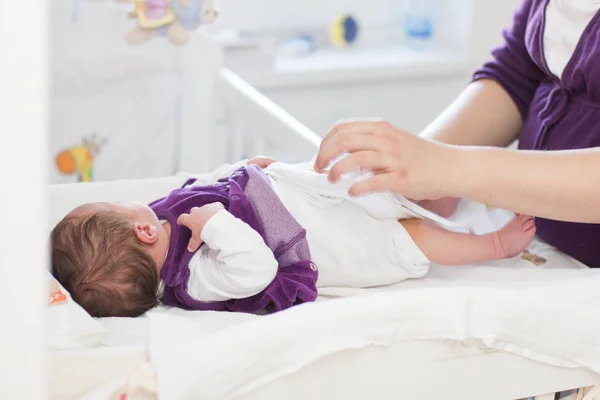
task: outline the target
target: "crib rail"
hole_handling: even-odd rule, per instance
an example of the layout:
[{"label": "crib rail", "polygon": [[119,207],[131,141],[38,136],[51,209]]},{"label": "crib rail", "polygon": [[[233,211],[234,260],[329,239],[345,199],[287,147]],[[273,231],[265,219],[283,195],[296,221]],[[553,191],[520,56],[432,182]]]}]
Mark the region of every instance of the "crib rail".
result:
[{"label": "crib rail", "polygon": [[190,172],[202,172],[211,170],[224,163],[234,162],[244,158],[267,153],[276,148],[278,158],[288,161],[301,161],[309,159],[315,154],[321,140],[318,135],[238,75],[224,66],[225,52],[223,44],[203,32],[198,32],[181,53],[181,91],[179,127],[180,136],[178,169]]},{"label": "crib rail", "polygon": [[229,123],[233,125],[230,129],[229,141],[232,145],[228,154],[233,160],[243,158],[250,155],[262,154],[268,149],[268,143],[274,144],[279,148],[293,150],[286,152],[295,160],[286,161],[295,161],[308,159],[314,155],[320,143],[321,139],[318,135],[232,71],[224,67],[219,74],[217,91],[220,95],[229,117]]}]

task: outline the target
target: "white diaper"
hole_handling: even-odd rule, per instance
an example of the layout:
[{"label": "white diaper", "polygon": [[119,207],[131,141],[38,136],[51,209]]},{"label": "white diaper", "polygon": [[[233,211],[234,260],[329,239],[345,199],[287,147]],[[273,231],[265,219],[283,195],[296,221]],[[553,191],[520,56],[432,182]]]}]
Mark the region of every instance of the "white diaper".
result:
[{"label": "white diaper", "polygon": [[430,263],[398,220],[416,217],[410,211],[400,206],[387,194],[379,194],[358,198],[351,198],[347,192],[353,181],[347,178],[333,185],[328,182],[326,176],[312,171],[309,165],[291,165],[280,163],[274,163],[265,171],[276,184],[275,189],[287,209],[307,231],[307,238],[313,260],[319,268],[319,276],[318,287],[367,287],[387,285],[411,278],[424,276],[428,270]]},{"label": "white diaper", "polygon": [[[343,174],[338,182],[333,184],[328,181],[326,174],[317,174],[312,168],[314,161],[306,163],[293,165],[281,163],[275,163],[267,170],[268,174],[281,179],[285,179],[314,200],[318,200],[318,204],[324,204],[322,197],[330,198],[330,206],[344,200],[349,201],[357,205],[375,218],[382,219],[400,219],[418,218],[430,220],[449,230],[467,231],[474,233],[473,229],[470,225],[451,221],[427,210],[400,195],[387,192],[374,194],[362,197],[352,197],[347,193],[352,185],[373,176],[372,171],[359,171]],[[334,165],[345,157],[340,157],[330,165]],[[329,166],[326,171],[330,170]]]}]

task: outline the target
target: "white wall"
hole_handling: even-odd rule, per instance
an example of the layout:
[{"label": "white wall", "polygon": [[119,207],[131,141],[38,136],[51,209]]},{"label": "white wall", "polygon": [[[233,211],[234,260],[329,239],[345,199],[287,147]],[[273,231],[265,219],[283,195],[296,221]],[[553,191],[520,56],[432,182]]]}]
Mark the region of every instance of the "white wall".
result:
[{"label": "white wall", "polygon": [[[440,113],[469,82],[473,70],[488,58],[490,49],[501,42],[501,30],[510,24],[512,13],[521,0],[440,0],[445,17],[438,21],[444,30],[445,35],[454,36],[453,40],[460,41],[462,36],[467,38],[468,58],[464,69],[461,73],[435,77],[384,80],[367,84],[349,82],[343,85],[296,88],[284,87],[262,89],[266,94],[318,133],[324,134],[336,120],[351,117],[365,117],[372,116],[385,118],[397,125],[414,132],[418,132]],[[267,11],[258,8],[244,9],[246,20],[253,20],[254,13],[261,14]],[[230,66],[244,76],[244,62],[238,58]],[[332,0],[327,2],[329,8],[343,1]],[[350,6],[354,6],[358,1],[350,2]],[[270,0],[260,0],[264,4]],[[232,2],[236,0],[224,0]]]},{"label": "white wall", "polygon": [[502,39],[501,34],[503,29],[509,27],[512,21],[512,16],[514,12],[519,6],[522,0],[503,0],[499,1],[491,0],[473,0],[472,34],[469,46],[471,50],[471,60],[473,68],[480,65],[489,58],[489,53],[492,48],[502,43]]},{"label": "white wall", "polygon": [[2,318],[0,341],[0,399],[25,399],[36,400],[45,398],[44,322],[43,313],[47,292],[43,273],[45,266],[45,215],[43,162],[45,158],[46,108],[45,72],[46,62],[45,1],[36,0],[36,4],[20,1],[0,1],[0,52],[3,61],[0,70],[0,117],[2,128],[0,135],[0,180],[3,186],[0,196],[0,208],[2,212],[2,227],[0,231],[0,312]]},{"label": "white wall", "polygon": [[383,118],[398,126],[415,133],[422,129],[445,108],[468,81],[468,77],[465,75],[452,78],[372,83],[365,85],[332,86],[318,89],[270,90],[264,91],[267,95],[319,134],[326,134],[329,128],[339,119],[368,117]]}]

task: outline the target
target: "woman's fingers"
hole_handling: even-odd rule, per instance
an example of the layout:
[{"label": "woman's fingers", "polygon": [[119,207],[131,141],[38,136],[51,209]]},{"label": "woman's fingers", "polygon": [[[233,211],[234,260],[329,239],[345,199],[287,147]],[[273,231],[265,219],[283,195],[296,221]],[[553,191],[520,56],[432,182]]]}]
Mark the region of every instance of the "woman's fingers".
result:
[{"label": "woman's fingers", "polygon": [[361,127],[366,125],[360,124],[348,127],[348,129],[336,135],[321,143],[320,149],[314,165],[315,171],[321,172],[335,159],[346,152],[351,153],[359,151],[377,151],[382,152],[386,150],[387,140],[381,135],[377,135],[372,131],[363,131]]},{"label": "woman's fingers", "polygon": [[328,176],[329,182],[337,182],[343,174],[360,170],[360,169],[380,172],[389,170],[395,165],[395,158],[389,154],[375,151],[357,151],[346,157],[335,164],[331,169]]},{"label": "woman's fingers", "polygon": [[386,172],[377,174],[371,178],[357,183],[352,186],[349,191],[349,195],[357,197],[364,196],[369,194],[389,191],[399,193],[402,186],[398,176],[392,172]]},{"label": "woman's fingers", "polygon": [[385,122],[380,119],[349,119],[340,121],[332,128],[328,134],[324,137],[323,142],[326,142],[338,135],[345,132],[350,132],[367,133],[374,132],[379,124],[384,124]]}]

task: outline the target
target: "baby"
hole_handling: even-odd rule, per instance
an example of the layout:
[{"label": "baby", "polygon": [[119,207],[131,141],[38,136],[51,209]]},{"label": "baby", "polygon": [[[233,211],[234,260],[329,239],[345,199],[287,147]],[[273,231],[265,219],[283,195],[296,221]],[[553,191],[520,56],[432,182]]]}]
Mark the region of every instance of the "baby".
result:
[{"label": "baby", "polygon": [[90,203],[74,209],[52,231],[52,272],[79,304],[95,317],[136,317],[161,303],[186,309],[249,312],[274,312],[317,299],[317,287],[375,287],[424,276],[431,262],[442,265],[462,265],[517,256],[529,245],[535,234],[534,218],[518,215],[499,231],[482,235],[475,235],[448,231],[430,221],[417,218],[396,204],[388,194],[377,194],[355,199],[346,193],[354,180],[345,178],[335,184],[328,183],[326,176],[313,171],[308,165],[279,163],[265,158],[257,158],[249,161],[222,167],[206,180],[190,180],[185,186],[146,206],[138,203]]}]

